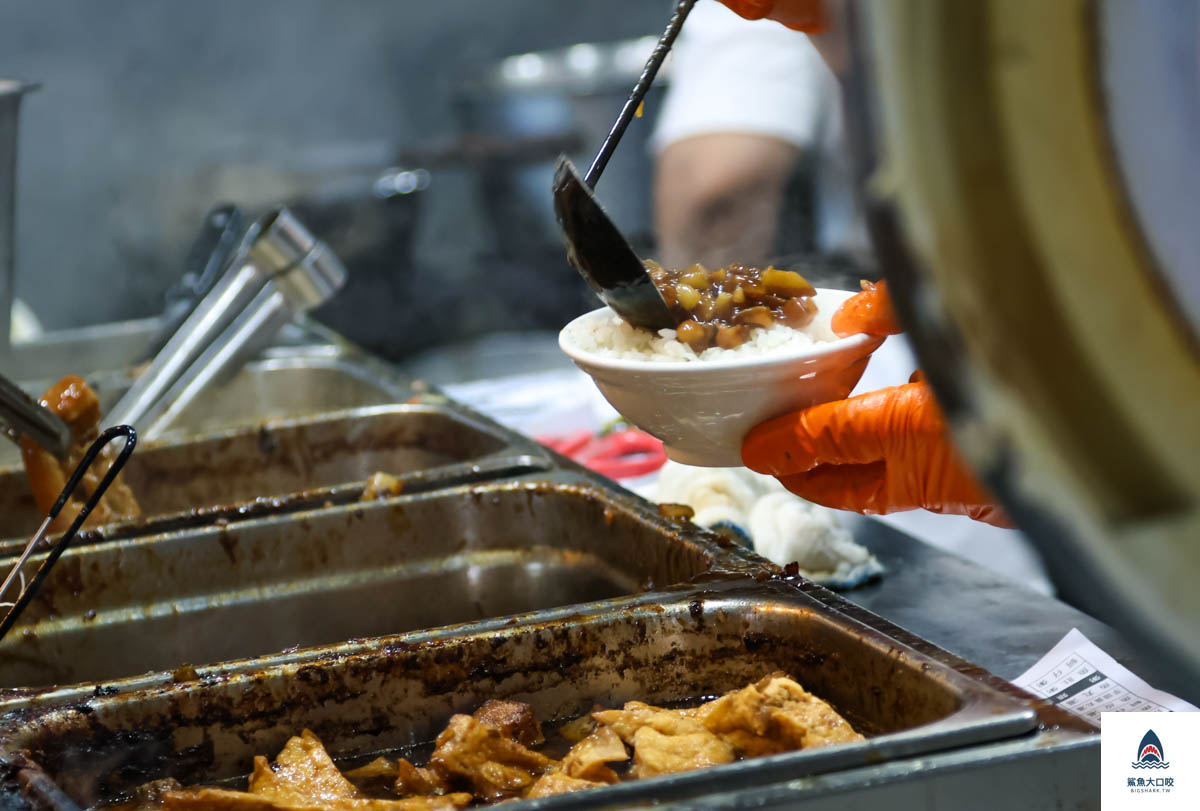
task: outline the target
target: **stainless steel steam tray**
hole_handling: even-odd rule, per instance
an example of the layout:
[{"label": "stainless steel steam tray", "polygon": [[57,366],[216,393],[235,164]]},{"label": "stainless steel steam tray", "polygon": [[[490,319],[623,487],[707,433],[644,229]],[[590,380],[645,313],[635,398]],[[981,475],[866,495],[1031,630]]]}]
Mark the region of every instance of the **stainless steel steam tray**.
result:
[{"label": "stainless steel steam tray", "polygon": [[[391,366],[363,354],[329,345],[278,347],[203,393],[178,415],[163,438],[176,439],[258,424],[269,419],[300,417],[367,406],[404,402],[428,390],[397,374]],[[36,365],[49,378],[23,381],[22,386],[30,395],[40,395],[65,372],[77,373],[86,368],[111,368],[86,366],[89,348],[106,342],[91,335],[87,340],[54,350]],[[84,376],[99,398],[102,414],[107,414],[132,385],[133,377],[126,371],[94,371]],[[0,442],[0,468],[19,467],[22,461],[15,445]]]},{"label": "stainless steel steam tray", "polygon": [[379,752],[405,751],[430,742],[454,712],[469,712],[487,699],[504,697],[529,702],[543,722],[580,716],[597,704],[614,707],[633,699],[662,704],[736,689],[774,671],[785,671],[831,703],[869,736],[865,742],[790,753],[536,801],[537,807],[574,808],[653,803],[736,789],[1023,735],[1036,727],[1036,714],[1027,705],[955,670],[953,656],[931,658],[831,608],[794,583],[779,578],[760,582],[746,577],[692,588],[286,654],[181,675],[173,682],[132,689],[118,682],[82,695],[72,704],[39,710],[36,697],[0,718],[10,788],[18,771],[25,790],[8,796],[62,809],[111,800],[149,780],[171,776],[191,785],[245,776],[255,754],[275,755],[290,735],[312,728],[335,757],[350,765]]},{"label": "stainless steel steam tray", "polygon": [[[132,456],[123,474],[144,509],[142,518],[118,522],[80,536],[79,545],[188,527],[358,500],[370,475],[380,471],[402,479],[404,490],[412,492],[550,468],[550,455],[540,446],[438,396],[421,395],[414,403],[356,408],[291,419],[273,420],[201,436],[146,444]],[[0,471],[0,538],[0,556],[17,554],[40,521],[24,472],[19,468]]]},{"label": "stainless steel steam tray", "polygon": [[100,681],[310,646],[396,633],[609,598],[715,576],[769,576],[769,564],[736,554],[723,538],[662,519],[650,505],[581,473],[564,470],[367,502],[264,517],[224,526],[208,526],[71,548],[61,558],[13,631],[0,644],[0,688],[27,688],[85,683],[80,694],[89,694]]}]

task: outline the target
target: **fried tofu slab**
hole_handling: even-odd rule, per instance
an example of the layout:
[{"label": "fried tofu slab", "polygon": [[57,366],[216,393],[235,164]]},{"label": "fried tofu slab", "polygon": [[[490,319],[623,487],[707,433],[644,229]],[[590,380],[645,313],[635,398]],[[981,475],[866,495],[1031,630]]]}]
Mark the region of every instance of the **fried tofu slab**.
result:
[{"label": "fried tofu slab", "polygon": [[[624,779],[650,778],[729,763],[742,759],[863,740],[862,736],[828,704],[779,672],[699,706],[673,710],[631,700],[620,709],[598,710],[561,728],[559,739],[576,741],[559,761],[533,749],[547,741],[530,705],[513,701],[489,700],[472,715],[452,715],[425,767],[383,757],[343,774],[315,734],[308,730],[288,741],[273,762],[256,756],[247,791],[209,788],[182,789],[169,780],[147,785],[137,804],[138,811],[315,811],[444,811],[476,803],[546,797],[614,784]],[[381,791],[395,796],[379,798]]]}]

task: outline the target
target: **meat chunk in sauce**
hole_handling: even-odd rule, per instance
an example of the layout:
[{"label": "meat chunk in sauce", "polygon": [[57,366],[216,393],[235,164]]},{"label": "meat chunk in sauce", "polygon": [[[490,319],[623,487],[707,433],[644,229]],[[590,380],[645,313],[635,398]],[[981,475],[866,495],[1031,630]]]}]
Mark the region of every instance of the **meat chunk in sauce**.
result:
[{"label": "meat chunk in sauce", "polygon": [[698,353],[713,346],[732,349],[748,341],[753,331],[781,324],[798,329],[810,324],[818,311],[814,299],[816,289],[799,273],[770,267],[764,270],[736,264],[711,271],[698,264],[682,269],[666,269],[653,262],[646,262],[650,275],[677,321],[677,338]]},{"label": "meat chunk in sauce", "polygon": [[435,750],[430,758],[430,768],[452,784],[456,781],[466,781],[478,797],[489,801],[501,800],[519,796],[542,775],[555,767],[557,762],[524,746],[499,729],[466,715],[456,715],[451,718],[447,727],[437,738]]},{"label": "meat chunk in sauce", "polygon": [[497,729],[504,735],[512,738],[524,746],[531,747],[544,743],[545,739],[540,725],[531,706],[522,702],[492,699],[486,702],[472,715],[477,721]]},{"label": "meat chunk in sauce", "polygon": [[[66,422],[72,433],[72,443],[66,459],[60,460],[29,437],[23,435],[19,440],[22,460],[37,506],[43,515],[48,514],[73,472],[99,434],[100,411],[98,397],[82,378],[70,374],[48,389],[39,402]],[[52,532],[65,530],[79,513],[83,501],[94,492],[122,447],[111,442],[102,451],[81,481],[74,498],[69,500],[51,527]],[[104,496],[88,518],[84,527],[100,526],[118,519],[136,517],[141,514],[140,507],[122,477],[118,475],[110,485]]]}]

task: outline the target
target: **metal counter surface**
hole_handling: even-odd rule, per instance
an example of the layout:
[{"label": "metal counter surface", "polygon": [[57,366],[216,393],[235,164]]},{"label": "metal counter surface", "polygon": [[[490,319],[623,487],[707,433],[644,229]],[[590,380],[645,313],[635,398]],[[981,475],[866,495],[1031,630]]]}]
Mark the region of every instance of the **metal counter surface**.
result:
[{"label": "metal counter surface", "polygon": [[[941,550],[875,520],[865,517],[854,522],[855,539],[871,550],[888,569],[880,580],[841,594],[846,599],[1003,678],[1014,680],[1061,640],[1074,627],[1121,663],[1153,686],[1177,692],[1122,634],[1100,621],[1060,601],[1034,591],[959,556]],[[1200,701],[1199,687],[1190,694],[1176,693],[1194,703]]]},{"label": "metal counter surface", "polygon": [[[1057,600],[1027,588],[965,558],[941,550],[874,519],[863,517],[851,521],[855,539],[870,549],[888,569],[882,578],[866,586],[840,593],[840,597],[1008,681],[1017,677],[1054,646],[1073,627],[1131,670],[1157,686],[1154,671],[1138,659],[1131,645],[1111,627]],[[1027,736],[872,766],[798,778],[755,788],[733,787],[674,806],[692,809],[804,809],[808,811],[859,811],[884,807],[894,811],[922,811],[935,808],[970,808],[980,811],[1016,809],[1093,809],[1099,807],[1100,771],[1099,736],[1045,721],[1040,730]]]}]

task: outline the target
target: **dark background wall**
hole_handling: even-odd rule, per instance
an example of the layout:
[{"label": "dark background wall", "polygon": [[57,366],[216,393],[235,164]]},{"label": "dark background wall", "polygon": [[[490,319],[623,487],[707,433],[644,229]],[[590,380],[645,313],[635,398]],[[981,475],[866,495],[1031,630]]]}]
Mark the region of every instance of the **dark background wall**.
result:
[{"label": "dark background wall", "polygon": [[[0,3],[0,75],[43,82],[43,87],[23,104],[18,187],[18,292],[50,328],[144,316],[161,311],[163,291],[180,273],[182,258],[205,210],[228,199],[254,209],[385,166],[400,147],[438,142],[463,130],[451,93],[461,77],[504,55],[591,41],[606,41],[658,32],[669,4],[642,0],[439,0],[208,0],[204,2],[44,0]],[[461,168],[437,172],[422,199],[412,256],[392,270],[411,278],[384,291],[358,290],[370,320],[394,322],[374,330],[379,341],[420,328],[397,323],[429,312],[408,300],[457,279],[487,278],[485,265],[496,236],[479,210],[479,177]],[[494,328],[498,314],[457,309],[443,331],[413,345]]]}]

